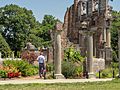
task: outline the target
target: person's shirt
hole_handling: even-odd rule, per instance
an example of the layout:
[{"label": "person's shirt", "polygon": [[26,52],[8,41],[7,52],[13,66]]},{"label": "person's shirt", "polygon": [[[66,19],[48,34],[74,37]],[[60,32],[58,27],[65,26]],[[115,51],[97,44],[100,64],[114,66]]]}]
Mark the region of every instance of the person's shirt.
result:
[{"label": "person's shirt", "polygon": [[42,55],[40,55],[40,57],[39,55],[37,59],[39,63],[44,63],[45,59],[46,58]]}]

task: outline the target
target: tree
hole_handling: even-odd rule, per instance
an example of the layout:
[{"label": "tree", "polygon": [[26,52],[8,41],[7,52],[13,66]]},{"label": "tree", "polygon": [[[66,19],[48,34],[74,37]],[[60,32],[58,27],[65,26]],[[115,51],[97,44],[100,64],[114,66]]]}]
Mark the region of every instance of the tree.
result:
[{"label": "tree", "polygon": [[53,30],[56,22],[60,20],[56,19],[55,18],[55,17],[51,15],[44,15],[44,20],[43,18],[41,29],[39,33],[39,37],[41,37],[46,41],[50,41],[51,39],[50,34],[50,30]]},{"label": "tree", "polygon": [[8,44],[2,36],[0,33],[0,51],[2,55],[2,57],[6,57],[10,55],[11,50]]},{"label": "tree", "polygon": [[120,12],[114,11],[112,13],[113,18],[111,32],[111,43],[113,51],[113,59],[115,60],[117,58],[118,54],[118,30],[120,27]]},{"label": "tree", "polygon": [[33,31],[36,27],[36,23],[37,25],[38,23],[35,18],[32,11],[30,10],[25,9],[27,8],[22,8],[16,5],[10,4],[12,5],[6,5],[5,7],[1,7],[0,10],[0,24],[2,27],[1,26],[1,31],[0,31],[7,42],[12,50],[16,52],[15,53],[16,55],[17,51],[20,51],[25,45],[27,41],[29,41],[30,38],[29,37],[30,33],[32,33],[32,29]]}]

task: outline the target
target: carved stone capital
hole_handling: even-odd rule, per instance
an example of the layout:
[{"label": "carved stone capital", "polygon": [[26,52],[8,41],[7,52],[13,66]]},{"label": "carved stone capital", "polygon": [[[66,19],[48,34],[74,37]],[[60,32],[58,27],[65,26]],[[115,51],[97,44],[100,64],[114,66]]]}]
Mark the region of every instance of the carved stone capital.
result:
[{"label": "carved stone capital", "polygon": [[56,32],[61,32],[63,29],[63,23],[59,22],[56,22],[55,29]]}]

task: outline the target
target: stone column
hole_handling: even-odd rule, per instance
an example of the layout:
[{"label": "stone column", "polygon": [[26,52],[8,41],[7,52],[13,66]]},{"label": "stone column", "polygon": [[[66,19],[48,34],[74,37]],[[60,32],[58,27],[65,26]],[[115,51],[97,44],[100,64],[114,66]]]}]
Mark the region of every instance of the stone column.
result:
[{"label": "stone column", "polygon": [[94,33],[93,38],[93,48],[94,46],[93,51],[93,56],[97,57],[96,56],[96,35]]},{"label": "stone column", "polygon": [[93,36],[94,35],[90,34],[88,36],[88,42],[87,55],[87,60],[88,68],[88,72],[89,78],[94,78],[95,76],[93,70]]},{"label": "stone column", "polygon": [[61,52],[62,54],[61,49],[62,49],[61,44],[61,38],[62,24],[61,23],[57,23],[56,25],[56,29],[55,42],[55,53],[56,51],[55,56],[55,62],[54,60],[55,64],[55,77],[56,79],[60,79],[64,78],[64,77],[61,72],[61,57],[62,59]]},{"label": "stone column", "polygon": [[56,67],[55,70],[55,74],[61,74],[61,37],[60,32],[57,32],[56,39],[56,52],[57,50],[56,54],[55,67]]},{"label": "stone column", "polygon": [[107,38],[105,37],[107,37],[106,34],[106,28],[103,28],[103,39],[105,43]]},{"label": "stone column", "polygon": [[107,29],[106,34],[106,41],[107,47],[111,47],[111,34],[109,29]]}]

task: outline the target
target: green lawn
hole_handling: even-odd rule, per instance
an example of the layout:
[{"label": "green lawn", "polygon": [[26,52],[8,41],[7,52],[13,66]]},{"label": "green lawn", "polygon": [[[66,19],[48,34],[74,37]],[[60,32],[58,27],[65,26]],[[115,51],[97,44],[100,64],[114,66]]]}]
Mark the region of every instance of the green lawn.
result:
[{"label": "green lawn", "polygon": [[120,90],[120,80],[112,80],[114,81],[104,82],[100,82],[86,83],[80,83],[66,84],[32,84],[18,85],[11,85],[13,84],[5,85],[0,85],[0,90]]}]

